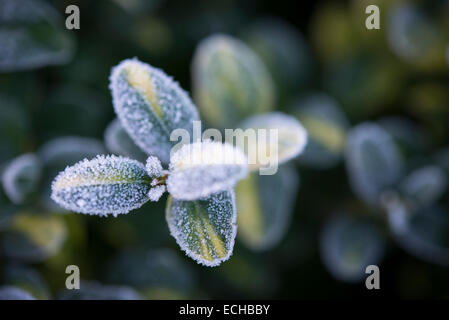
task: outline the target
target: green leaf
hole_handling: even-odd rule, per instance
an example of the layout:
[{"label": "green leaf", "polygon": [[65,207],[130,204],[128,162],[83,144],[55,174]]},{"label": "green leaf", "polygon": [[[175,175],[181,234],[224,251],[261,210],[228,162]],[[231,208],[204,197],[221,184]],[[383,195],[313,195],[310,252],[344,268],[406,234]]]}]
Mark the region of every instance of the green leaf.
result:
[{"label": "green leaf", "polygon": [[208,266],[217,266],[230,257],[232,253],[237,229],[236,220],[235,196],[233,190],[229,190],[214,194],[204,199],[189,201],[178,200],[170,196],[167,202],[166,218],[171,234],[176,240],[181,249],[185,251],[187,255],[201,264]]},{"label": "green leaf", "polygon": [[370,204],[378,205],[382,192],[394,187],[401,177],[403,169],[403,165],[402,158],[391,136],[377,124],[366,122],[358,125],[349,132],[346,145],[345,154],[346,166],[352,189],[361,199]]},{"label": "green leaf", "polygon": [[255,250],[266,250],[275,246],[282,240],[288,229],[293,211],[299,185],[299,176],[295,168],[289,165],[283,165],[275,175],[260,175],[254,172],[250,174],[247,178],[238,183],[236,189],[236,199],[238,215],[238,235],[240,240],[247,246]]},{"label": "green leaf", "polygon": [[2,182],[5,193],[14,204],[21,204],[28,200],[31,195],[37,191],[42,175],[42,168],[39,159],[33,153],[27,153],[12,160],[3,171],[2,178]]},{"label": "green leaf", "polygon": [[7,72],[32,69],[50,65],[57,65],[66,63],[71,59],[74,49],[74,41],[63,25],[63,21],[56,10],[49,5],[46,1],[38,0],[2,0],[0,3],[0,72]]},{"label": "green leaf", "polygon": [[296,117],[299,119],[307,131],[309,140],[307,145],[304,151],[298,159],[301,164],[308,167],[324,169],[332,167],[338,164],[341,159],[344,149],[347,131],[349,128],[349,123],[346,117],[340,109],[337,103],[330,97],[324,94],[310,94],[303,98],[294,102],[291,108]]},{"label": "green leaf", "polygon": [[196,108],[186,92],[170,77],[161,70],[152,67],[135,59],[129,59],[123,61],[113,69],[110,79],[110,89],[112,93],[114,109],[125,130],[138,146],[148,154],[156,156],[164,162],[169,163],[170,151],[176,142],[170,141],[170,135],[174,129],[186,129],[192,136],[192,122],[199,119]]},{"label": "green leaf", "polygon": [[62,247],[67,237],[67,229],[66,225],[59,215],[35,214],[23,212],[15,215],[12,220],[8,229],[4,236],[3,248],[5,255],[11,258],[16,259],[33,262],[37,262],[42,261],[58,253]]},{"label": "green leaf", "polygon": [[220,35],[212,36],[202,41],[195,52],[192,66],[194,95],[196,102],[199,106],[203,116],[212,126],[228,128],[232,128],[245,118],[256,113],[269,111],[273,106],[275,93],[272,79],[264,65],[257,55],[243,42],[226,35]]},{"label": "green leaf", "polygon": [[400,188],[402,194],[417,205],[420,206],[426,206],[434,204],[443,194],[445,192],[447,185],[447,178],[445,172],[437,166],[430,165],[413,170],[401,183]]},{"label": "green leaf", "polygon": [[348,282],[358,282],[364,279],[366,275],[365,270],[368,265],[379,265],[384,253],[384,242],[378,229],[373,224],[368,221],[360,220],[346,216],[337,216],[328,221],[324,228],[320,241],[320,253],[324,264],[330,273],[338,280]]},{"label": "green leaf", "polygon": [[243,152],[229,144],[223,144],[219,142],[206,141],[185,145],[173,154],[170,163],[170,171],[167,180],[167,189],[172,196],[178,199],[187,200],[193,200],[206,197],[214,193],[232,188],[238,181],[247,175],[247,159]]},{"label": "green leaf", "polygon": [[53,182],[52,187],[52,199],[66,209],[81,213],[90,214],[97,214],[103,216],[110,214],[114,215],[123,214],[139,207],[149,200],[148,193],[150,189],[151,178],[148,175],[144,165],[134,160],[126,158],[114,156],[99,156],[91,160],[86,159],[70,167],[68,167],[57,176]]}]

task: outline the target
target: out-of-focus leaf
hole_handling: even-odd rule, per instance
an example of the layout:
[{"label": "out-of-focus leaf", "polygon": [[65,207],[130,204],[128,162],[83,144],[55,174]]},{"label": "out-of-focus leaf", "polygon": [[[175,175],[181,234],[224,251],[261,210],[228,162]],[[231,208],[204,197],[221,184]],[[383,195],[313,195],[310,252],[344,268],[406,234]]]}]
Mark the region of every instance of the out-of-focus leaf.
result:
[{"label": "out-of-focus leaf", "polygon": [[427,16],[423,11],[419,9],[418,5],[413,3],[397,3],[388,13],[387,24],[386,28],[388,37],[388,42],[391,49],[395,54],[415,67],[436,70],[445,65],[445,47],[446,45],[445,36],[437,24],[437,20]]},{"label": "out-of-focus leaf", "polygon": [[125,251],[116,256],[109,267],[108,278],[111,283],[122,285],[127,285],[136,288],[146,296],[149,294],[148,298],[158,298],[152,294],[159,292],[161,294],[170,292],[181,296],[190,292],[194,286],[195,280],[191,271],[184,261],[179,258],[176,252],[168,249],[157,249],[149,251]]},{"label": "out-of-focus leaf", "polygon": [[65,290],[59,294],[59,300],[138,300],[142,299],[140,295],[133,289],[129,287],[124,286],[104,285],[97,282],[87,282],[81,281],[80,285],[80,289],[74,290]]},{"label": "out-of-focus leaf", "polygon": [[156,156],[164,162],[168,164],[170,150],[174,143],[170,139],[170,135],[174,129],[184,129],[192,135],[192,122],[198,119],[198,112],[186,92],[170,77],[160,70],[134,59],[123,61],[113,69],[110,79],[110,87],[113,97],[114,108],[125,130],[138,146],[147,153]]},{"label": "out-of-focus leaf", "polygon": [[414,201],[417,206],[426,206],[434,204],[442,195],[445,191],[447,184],[447,179],[446,175],[442,169],[436,166],[427,166],[415,170],[408,175],[402,182],[400,187],[402,194],[410,200]]},{"label": "out-of-focus leaf", "polygon": [[297,160],[303,165],[315,168],[329,168],[335,166],[339,161],[344,150],[347,131],[349,127],[349,123],[345,115],[339,108],[336,102],[330,97],[324,94],[311,94],[293,103],[291,109],[307,130],[309,141],[304,151]]},{"label": "out-of-focus leaf", "polygon": [[246,30],[244,38],[253,50],[260,56],[272,75],[277,85],[277,92],[282,93],[286,96],[304,83],[310,73],[311,65],[309,49],[302,35],[296,28],[283,20],[272,18],[265,18],[257,21]]},{"label": "out-of-focus leaf", "polygon": [[404,154],[411,154],[420,153],[424,151],[428,141],[425,136],[424,133],[418,125],[405,117],[393,116],[381,118],[378,122],[378,124],[391,135]]},{"label": "out-of-focus leaf", "polygon": [[4,236],[3,246],[3,250],[6,256],[17,259],[27,261],[42,261],[59,252],[67,237],[67,230],[63,220],[59,216],[24,213],[19,213],[14,216],[7,231]]},{"label": "out-of-focus leaf", "polygon": [[386,203],[388,212],[388,220],[391,232],[393,233],[395,239],[400,246],[409,253],[419,258],[432,263],[445,266],[449,266],[449,243],[448,239],[449,221],[447,209],[436,205],[426,207],[422,207],[415,211],[409,211],[401,202],[394,198],[390,198]]},{"label": "out-of-focus leaf", "polygon": [[175,198],[185,200],[193,200],[206,197],[214,193],[232,188],[238,181],[246,176],[248,171],[248,160],[241,150],[229,144],[218,142],[206,141],[185,145],[173,154],[170,161],[170,171],[167,181],[167,191]]},{"label": "out-of-focus leaf", "polygon": [[401,92],[402,87],[404,83],[404,72],[401,65],[389,56],[381,55],[374,55],[370,52],[363,51],[347,57],[329,66],[325,79],[325,87],[341,104],[345,112],[354,118],[362,118],[373,115],[392,107],[392,104]]},{"label": "out-of-focus leaf", "polygon": [[350,183],[354,193],[367,203],[374,205],[378,205],[382,193],[395,186],[402,174],[403,168],[402,158],[391,136],[377,124],[366,122],[355,126],[348,134],[345,153],[345,158],[347,171]]},{"label": "out-of-focus leaf", "polygon": [[219,128],[232,128],[245,118],[256,113],[269,111],[273,107],[274,99],[274,89],[271,77],[263,63],[257,55],[245,44],[239,40],[226,35],[212,35],[200,43],[195,53],[192,64],[192,77],[195,101],[199,106],[203,117],[212,125]]},{"label": "out-of-focus leaf", "polygon": [[42,168],[41,163],[37,157],[37,156],[31,153],[27,153],[16,158],[9,163],[4,170],[2,176],[2,183],[5,193],[14,204],[21,204],[27,201],[38,189],[42,174]]},{"label": "out-of-focus leaf", "polygon": [[358,282],[364,279],[366,275],[365,270],[368,265],[379,265],[384,253],[384,242],[379,232],[374,225],[365,221],[343,216],[337,216],[328,221],[322,232],[320,240],[320,253],[324,264],[330,273],[338,280],[348,282]]},{"label": "out-of-focus leaf", "polygon": [[359,44],[354,37],[354,31],[349,19],[349,15],[343,4],[334,2],[332,3],[329,2],[322,5],[316,12],[312,19],[311,27],[313,43],[320,60],[326,63],[332,62],[340,60],[344,57],[350,55],[357,50]]},{"label": "out-of-focus leaf", "polygon": [[230,257],[232,253],[237,229],[236,221],[237,217],[234,192],[231,190],[214,194],[204,199],[192,201],[186,201],[180,200],[170,197],[167,202],[166,218],[171,234],[176,240],[181,249],[185,251],[187,255],[198,262],[206,266],[217,266]]},{"label": "out-of-focus leaf", "polygon": [[299,176],[294,167],[287,165],[283,165],[275,175],[260,175],[254,172],[250,174],[247,178],[239,182],[236,188],[236,198],[238,217],[238,231],[239,239],[249,247],[255,250],[265,250],[270,249],[279,243],[287,231],[290,223],[299,184]]},{"label": "out-of-focus leaf", "polygon": [[[276,172],[273,169],[302,153],[307,143],[308,135],[301,123],[293,117],[279,112],[272,112],[253,116],[243,122],[240,126],[243,131],[239,139],[238,135],[236,144],[247,154],[249,165],[251,170],[263,169],[263,174],[272,174]],[[248,134],[248,140],[244,139],[247,132],[252,132],[254,135]]]},{"label": "out-of-focus leaf", "polygon": [[63,22],[57,11],[52,8],[46,1],[38,0],[0,0],[0,46],[1,50],[0,59],[0,71],[6,72],[31,69],[37,68],[49,65],[57,65],[67,63],[72,56],[74,48],[74,43],[73,39],[63,27]]},{"label": "out-of-focus leaf", "polygon": [[31,294],[26,291],[14,286],[1,286],[0,289],[0,300],[35,300],[35,299]]},{"label": "out-of-focus leaf", "polygon": [[6,266],[3,272],[4,283],[8,285],[13,285],[18,287],[30,293],[35,297],[39,299],[50,299],[50,294],[49,289],[40,274],[35,270],[21,265],[15,264],[11,264]]},{"label": "out-of-focus leaf", "polygon": [[52,199],[66,209],[81,213],[90,214],[96,214],[102,216],[124,214],[141,206],[149,200],[148,195],[150,188],[151,179],[148,175],[143,164],[131,159],[115,156],[99,156],[91,160],[86,159],[70,167],[68,167],[57,176],[53,182],[52,187]]},{"label": "out-of-focus leaf", "polygon": [[134,142],[129,136],[123,127],[118,119],[114,119],[108,126],[105,131],[104,136],[105,144],[108,150],[118,155],[122,155],[142,162],[146,160],[147,156]]}]

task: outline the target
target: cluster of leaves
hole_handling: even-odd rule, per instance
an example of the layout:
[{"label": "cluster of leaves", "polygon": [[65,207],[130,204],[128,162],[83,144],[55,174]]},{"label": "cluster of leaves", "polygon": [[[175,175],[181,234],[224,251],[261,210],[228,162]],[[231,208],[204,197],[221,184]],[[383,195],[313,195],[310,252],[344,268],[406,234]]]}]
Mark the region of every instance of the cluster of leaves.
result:
[{"label": "cluster of leaves", "polygon": [[[348,293],[351,287],[342,284],[363,281],[367,264],[377,264],[394,284],[385,289],[406,297],[447,296],[446,267],[449,263],[447,178],[448,170],[448,56],[447,11],[443,0],[420,1],[350,0],[345,4],[332,2],[317,5],[309,21],[307,38],[284,20],[256,16],[232,1],[218,6],[212,3],[194,8],[180,4],[165,7],[162,1],[132,1],[114,0],[82,6],[82,30],[73,33],[63,29],[64,2],[39,0],[0,0],[0,168],[2,179],[0,194],[0,298],[122,299],[208,297],[319,297]],[[251,144],[242,150],[216,142],[188,144],[170,153],[176,142],[169,139],[172,129],[183,128],[192,134],[192,121],[202,119],[207,128],[278,128],[280,170],[274,175],[258,175],[259,164],[250,158]],[[124,61],[114,68],[109,78],[114,108],[110,107],[106,81],[111,66],[126,57],[138,56],[174,75],[187,89],[190,75],[193,100],[165,72],[132,58]],[[79,264],[82,278],[101,281],[82,281],[82,290],[56,292],[64,287],[66,265]],[[372,3],[380,6],[381,30],[365,30],[365,8]],[[182,249],[200,264],[217,265],[234,255],[212,273],[167,247],[176,245],[164,225]],[[101,216],[116,215],[117,219],[65,214],[73,211]]]}]

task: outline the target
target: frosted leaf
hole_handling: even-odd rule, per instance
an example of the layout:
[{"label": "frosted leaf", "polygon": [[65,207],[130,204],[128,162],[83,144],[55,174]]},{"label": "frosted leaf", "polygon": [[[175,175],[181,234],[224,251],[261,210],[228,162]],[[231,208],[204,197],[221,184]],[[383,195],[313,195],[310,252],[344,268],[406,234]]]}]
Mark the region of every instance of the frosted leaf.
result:
[{"label": "frosted leaf", "polygon": [[434,203],[441,197],[445,190],[447,185],[447,179],[443,170],[436,166],[427,166],[415,170],[407,176],[401,184],[400,188],[404,196],[414,201],[419,205],[429,205]]},{"label": "frosted leaf", "polygon": [[247,178],[240,181],[236,187],[236,199],[238,215],[238,224],[239,228],[238,233],[239,239],[247,246],[255,250],[266,250],[274,247],[282,240],[288,229],[298,192],[299,182],[299,176],[294,167],[287,164],[280,167],[278,172],[274,175],[262,175],[252,172]]},{"label": "frosted leaf", "polygon": [[[414,65],[420,67],[441,67],[444,62],[444,55],[445,39],[438,26],[432,18],[426,15],[425,11],[420,9],[417,4],[409,3],[397,3],[389,10],[387,18],[387,37],[388,43],[391,49],[397,56]],[[441,54],[436,54],[436,52],[441,52]]]},{"label": "frosted leaf", "polygon": [[53,139],[45,143],[38,151],[39,158],[40,158],[45,166],[56,166],[58,167],[63,164],[79,161],[85,158],[89,158],[94,157],[99,154],[103,154],[106,151],[102,142],[96,139],[76,136],[66,136]]},{"label": "frosted leaf", "polygon": [[42,67],[48,65],[54,65],[63,64],[69,61],[72,56],[74,47],[74,42],[71,36],[63,26],[63,21],[56,10],[45,1],[39,0],[0,0],[0,71],[7,72],[32,69]]},{"label": "frosted leaf", "polygon": [[74,290],[66,289],[60,293],[59,298],[61,300],[139,300],[143,298],[132,288],[125,286],[108,285],[104,285],[98,282],[94,281],[81,281],[80,285],[80,289]]},{"label": "frosted leaf", "polygon": [[238,181],[247,175],[247,158],[240,150],[228,144],[224,144],[217,142],[206,141],[185,145],[172,155],[170,163],[169,174],[167,181],[167,190],[174,198],[186,200],[192,200],[202,198],[217,192],[232,188]]},{"label": "frosted leaf", "polygon": [[325,94],[318,93],[311,94],[294,102],[291,108],[293,113],[301,122],[307,131],[308,135],[308,142],[303,153],[297,158],[299,163],[308,167],[323,169],[335,166],[341,159],[344,149],[346,137],[346,133],[349,127],[349,123],[345,115],[340,109],[336,101]]},{"label": "frosted leaf", "polygon": [[2,175],[2,183],[5,193],[13,203],[20,204],[26,201],[38,189],[42,173],[41,163],[35,155],[31,153],[27,153],[12,160],[6,167]]},{"label": "frosted leaf", "polygon": [[158,186],[156,186],[151,188],[148,194],[149,198],[150,201],[157,202],[166,190],[166,186],[162,185]]},{"label": "frosted leaf", "polygon": [[427,138],[425,134],[422,129],[416,123],[405,117],[397,116],[390,116],[379,119],[377,123],[385,130],[390,134],[397,144],[401,150],[405,153],[423,153],[428,143]]},{"label": "frosted leaf", "polygon": [[68,231],[65,223],[60,216],[44,214],[22,212],[15,215],[11,221],[8,229],[4,236],[4,241],[2,244],[2,249],[6,256],[10,258],[15,259],[32,262],[40,262],[58,253],[62,247],[66,240]]},{"label": "frosted leaf", "polygon": [[105,144],[108,150],[117,155],[121,155],[135,159],[139,161],[145,161],[147,156],[134,142],[129,136],[123,127],[118,119],[114,119],[108,126],[105,131],[104,136]]},{"label": "frosted leaf", "polygon": [[114,109],[123,127],[136,144],[149,155],[155,155],[165,163],[169,162],[170,149],[176,143],[169,140],[172,130],[183,128],[192,134],[192,122],[199,119],[197,110],[186,92],[170,77],[161,70],[155,68],[136,59],[123,60],[118,66],[113,68],[110,78],[110,89],[112,93]]},{"label": "frosted leaf", "polygon": [[413,255],[428,262],[444,266],[449,266],[449,247],[446,240],[449,228],[449,222],[447,209],[437,205],[423,206],[414,211],[410,210],[394,195],[386,201],[388,212],[388,223],[395,240],[404,250]]},{"label": "frosted leaf", "polygon": [[379,265],[384,253],[384,242],[378,229],[372,224],[367,221],[359,220],[345,216],[337,216],[328,221],[323,230],[320,239],[320,250],[321,258],[325,266],[332,275],[338,280],[352,283],[362,281],[366,276],[365,270],[368,265]]},{"label": "frosted leaf", "polygon": [[192,64],[192,81],[195,100],[199,107],[204,118],[212,125],[219,128],[231,128],[245,118],[256,113],[265,112],[272,109],[275,96],[273,83],[270,75],[260,58],[244,43],[239,40],[226,35],[219,34],[208,37],[201,42],[195,52]]},{"label": "frosted leaf", "polygon": [[[262,167],[269,167],[274,161],[276,165],[284,163],[302,153],[307,143],[308,135],[301,123],[293,117],[279,112],[274,112],[254,116],[244,121],[241,125],[241,129],[254,129],[257,136],[257,143],[249,143],[243,139],[239,139],[237,145],[247,154],[250,167],[251,170],[256,170]],[[261,135],[261,129],[266,130],[266,135]]]},{"label": "frosted leaf", "polygon": [[42,162],[44,169],[44,175],[43,188],[41,194],[41,200],[48,210],[57,211],[61,211],[61,207],[51,200],[51,185],[52,179],[70,163],[75,163],[85,158],[92,158],[99,154],[107,153],[102,142],[96,139],[76,136],[66,136],[50,140],[40,147],[37,153]]},{"label": "frosted leaf", "polygon": [[161,177],[164,173],[160,160],[157,157],[151,156],[147,158],[146,164],[146,168],[147,172],[150,177],[155,178]]},{"label": "frosted leaf", "polygon": [[114,156],[99,156],[91,160],[86,159],[70,167],[68,167],[55,178],[52,185],[52,199],[66,209],[81,213],[90,214],[96,214],[101,216],[123,214],[139,207],[149,200],[148,196],[151,180],[147,174],[144,165],[138,162],[127,158]]},{"label": "frosted leaf", "polygon": [[0,300],[35,300],[35,298],[28,292],[18,287],[14,286],[8,286],[1,286],[0,289]]},{"label": "frosted leaf", "polygon": [[378,204],[380,194],[390,188],[394,187],[401,175],[403,170],[403,164],[401,156],[391,136],[377,124],[366,122],[354,127],[348,134],[345,153],[346,168],[348,173],[350,183],[353,190],[360,198],[370,204]]},{"label": "frosted leaf", "polygon": [[214,194],[206,198],[193,201],[178,200],[170,196],[167,201],[166,218],[171,234],[181,248],[189,257],[206,266],[217,266],[230,257],[232,253],[237,229],[236,221],[237,215],[235,205],[235,196],[233,190],[229,190]]}]

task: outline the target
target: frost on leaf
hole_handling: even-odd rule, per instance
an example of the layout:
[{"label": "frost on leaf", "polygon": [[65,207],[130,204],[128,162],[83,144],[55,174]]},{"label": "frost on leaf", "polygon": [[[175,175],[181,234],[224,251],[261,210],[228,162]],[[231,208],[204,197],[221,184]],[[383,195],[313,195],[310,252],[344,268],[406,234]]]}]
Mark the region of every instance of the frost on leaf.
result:
[{"label": "frost on leaf", "polygon": [[152,178],[157,178],[165,174],[160,161],[157,157],[151,156],[147,158],[146,164],[146,168],[148,175]]},{"label": "frost on leaf", "polygon": [[171,234],[176,240],[181,249],[185,251],[187,255],[195,260],[199,263],[208,266],[217,266],[222,262],[228,259],[232,253],[237,229],[236,222],[235,196],[232,190],[222,191],[205,198],[193,201],[184,201],[169,197],[166,210],[166,218]]},{"label": "frost on leaf", "polygon": [[348,216],[342,215],[333,218],[325,226],[320,239],[320,254],[324,264],[328,270],[337,280],[348,282],[356,282],[360,281],[366,277],[365,269],[369,265],[378,265],[383,256],[385,248],[381,233],[370,221],[357,220]]},{"label": "frost on leaf", "polygon": [[143,161],[148,157],[134,142],[129,136],[123,127],[118,119],[114,119],[107,127],[104,134],[104,138],[105,144],[108,150],[113,153],[119,155],[125,156],[139,161]]},{"label": "frost on leaf", "polygon": [[135,59],[129,59],[123,61],[113,69],[110,78],[110,89],[112,93],[114,109],[125,130],[138,146],[148,154],[156,156],[165,163],[169,162],[170,149],[174,144],[170,139],[170,135],[173,130],[183,128],[192,134],[192,120],[198,120],[198,113],[188,94],[170,77],[161,70],[152,67]]},{"label": "frost on leaf", "polygon": [[37,191],[42,174],[42,170],[40,160],[33,154],[29,153],[18,157],[11,161],[4,170],[2,177],[2,182],[5,193],[13,203],[20,204],[27,200],[27,198]]},{"label": "frost on leaf", "polygon": [[68,167],[57,176],[53,182],[52,187],[52,199],[66,209],[81,213],[90,214],[97,214],[103,216],[110,214],[114,215],[127,213],[132,210],[138,208],[147,201],[149,200],[148,193],[150,186],[151,180],[142,164],[134,160],[122,157],[112,156],[99,156],[91,160],[86,159],[70,167]]},{"label": "frost on leaf", "polygon": [[326,94],[312,94],[294,102],[291,108],[294,114],[304,126],[308,134],[308,143],[303,153],[298,157],[298,161],[303,165],[314,168],[324,169],[333,167],[338,164],[342,157],[344,150],[346,138],[346,134],[349,128],[349,122],[345,115],[341,110],[337,102]]},{"label": "frost on leaf", "polygon": [[274,247],[282,240],[288,229],[293,211],[298,192],[299,182],[299,176],[294,167],[287,164],[280,167],[278,172],[274,175],[260,175],[254,172],[250,173],[248,177],[240,181],[236,187],[236,199],[238,215],[239,239],[248,247],[255,250],[266,250]]},{"label": "frost on leaf", "polygon": [[199,105],[202,115],[213,125],[220,128],[228,128],[233,127],[243,119],[253,114],[272,110],[274,99],[274,86],[270,75],[262,61],[246,44],[239,40],[226,35],[219,34],[211,36],[202,41],[196,50],[193,60],[192,67],[195,102]]},{"label": "frost on leaf", "polygon": [[401,184],[400,189],[407,198],[413,201],[418,205],[430,205],[435,203],[443,194],[446,189],[447,183],[447,179],[444,171],[440,168],[436,166],[427,166],[415,170],[407,176]]},{"label": "frost on leaf", "polygon": [[250,167],[251,170],[256,170],[262,167],[266,168],[274,163],[277,165],[285,162],[301,154],[307,143],[308,136],[306,131],[299,121],[293,117],[279,112],[274,112],[254,116],[246,120],[241,126],[243,130],[250,129],[254,129],[257,139],[255,144],[240,138],[237,144],[247,154]]},{"label": "frost on leaf", "polygon": [[391,136],[377,124],[371,123],[362,123],[351,130],[348,135],[346,144],[345,155],[346,166],[349,178],[353,191],[363,200],[371,204],[378,204],[379,198],[382,192],[394,186],[401,176],[403,164],[401,156]]},{"label": "frost on leaf", "polygon": [[33,69],[49,65],[54,65],[63,64],[69,61],[72,56],[74,47],[74,40],[63,26],[63,21],[58,12],[45,1],[41,0],[0,0],[0,71],[10,72],[12,71]]},{"label": "frost on leaf", "polygon": [[231,188],[241,179],[247,175],[247,158],[240,150],[228,144],[224,144],[217,142],[206,141],[185,145],[172,155],[170,164],[169,173],[167,180],[167,187],[168,191],[174,198],[186,200],[192,200],[202,198],[217,192]]},{"label": "frost on leaf", "polygon": [[160,185],[151,188],[148,194],[150,201],[157,202],[166,190],[166,186]]}]

